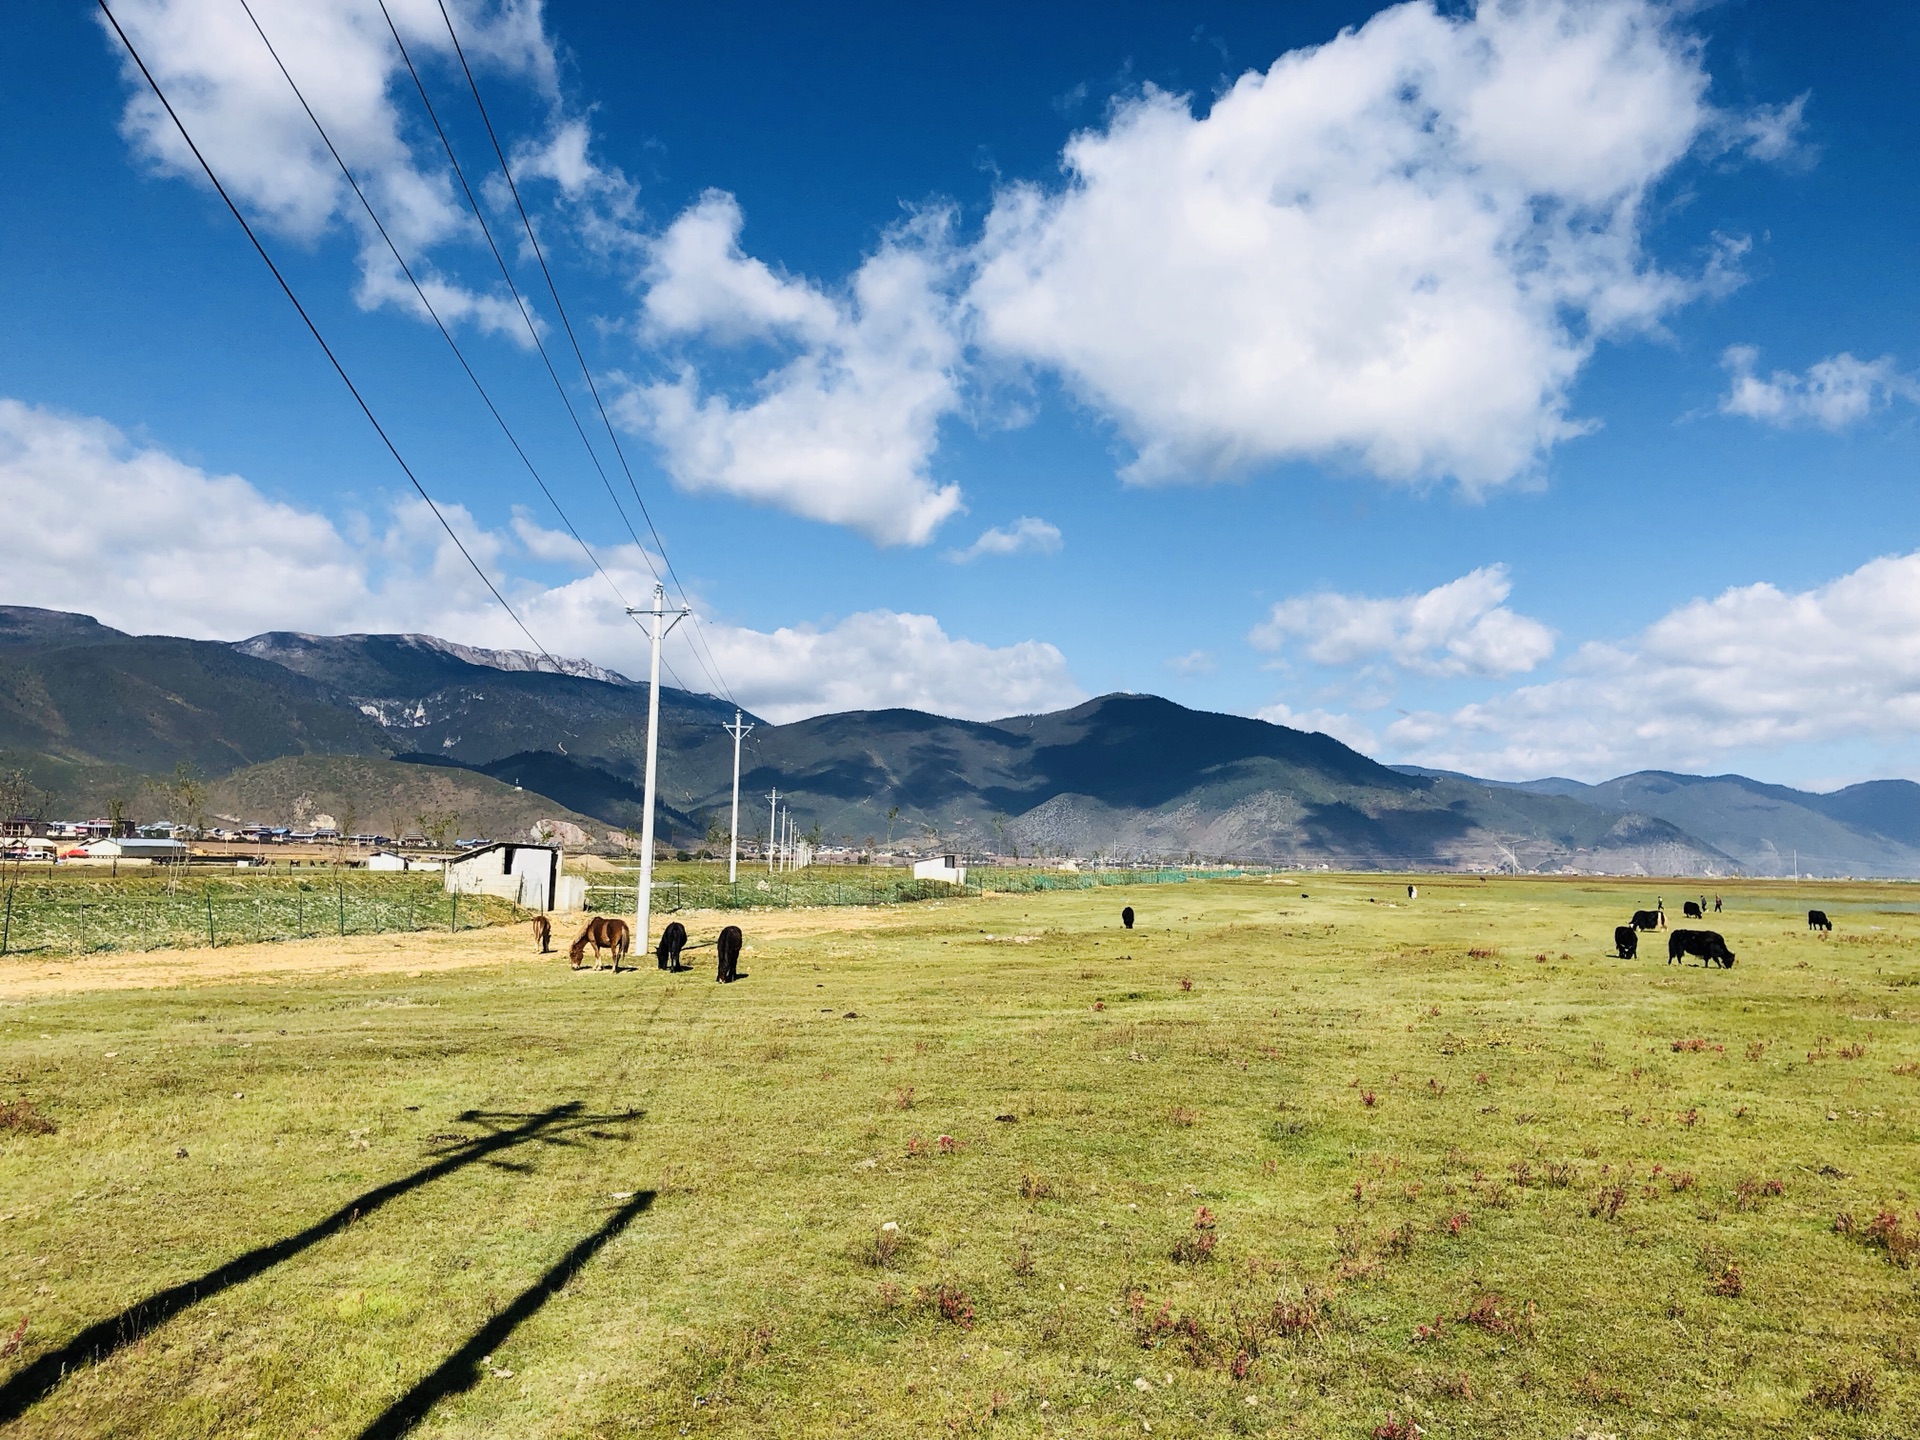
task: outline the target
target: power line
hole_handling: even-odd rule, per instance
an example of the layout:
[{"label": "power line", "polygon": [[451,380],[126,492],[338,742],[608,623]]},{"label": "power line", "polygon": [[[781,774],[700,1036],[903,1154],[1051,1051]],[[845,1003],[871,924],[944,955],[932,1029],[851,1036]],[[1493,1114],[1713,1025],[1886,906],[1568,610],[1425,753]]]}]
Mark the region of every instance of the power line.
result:
[{"label": "power line", "polygon": [[114,31],[166,111],[209,180],[273,276],[386,448],[463,556],[505,612],[545,659],[557,667],[557,662],[527,626],[465,546],[397,448],[286,279],[222,183],[105,0],[95,0]]},{"label": "power line", "polygon": [[264,31],[248,0],[240,0],[242,8],[358,199],[436,327],[530,475],[592,565],[609,586],[624,609],[627,603],[620,589],[593,552],[542,477],[438,313],[372,205],[365,192]]},{"label": "power line", "polygon": [[[656,582],[662,579],[644,543],[640,541],[577,414],[495,238],[418,71],[384,1],[380,0],[382,12],[430,121],[433,126],[468,205],[475,218],[565,410],[634,545]],[[669,662],[663,662],[676,687],[687,689]]]},{"label": "power line", "polygon": [[[687,602],[687,587],[677,574],[637,485],[574,331],[491,120],[444,0],[436,0],[503,175],[573,351],[626,479],[661,557],[680,592],[683,604]],[[729,700],[734,699],[723,678],[709,670],[709,677],[719,684]]]}]

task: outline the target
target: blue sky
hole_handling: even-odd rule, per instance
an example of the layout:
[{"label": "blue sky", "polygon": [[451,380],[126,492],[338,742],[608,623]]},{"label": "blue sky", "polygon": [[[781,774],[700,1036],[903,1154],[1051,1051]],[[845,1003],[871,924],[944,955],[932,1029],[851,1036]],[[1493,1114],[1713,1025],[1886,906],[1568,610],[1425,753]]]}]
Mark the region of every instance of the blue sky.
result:
[{"label": "blue sky", "polygon": [[[675,674],[775,717],[894,703],[986,718],[1122,688],[1328,730],[1378,756],[1508,776],[1685,767],[1818,785],[1920,770],[1920,499],[1916,499],[1916,125],[1907,101],[1920,24],[1905,7],[1537,1],[1506,7],[1357,6],[659,7],[454,5],[453,10],[640,490],[702,620],[703,654],[673,650]],[[3,58],[0,361],[0,600],[88,610],[121,627],[233,638],[268,628],[424,630],[479,644],[526,645],[449,548],[91,10],[30,6]],[[644,650],[388,267],[237,0],[120,0],[117,13],[420,477],[547,647],[640,673]],[[456,190],[375,3],[253,6],[412,263],[437,280],[453,333],[628,601],[652,583],[625,526],[640,522],[603,431],[595,438],[627,512],[615,514]],[[584,422],[599,425],[529,252],[431,0],[389,2]]]}]

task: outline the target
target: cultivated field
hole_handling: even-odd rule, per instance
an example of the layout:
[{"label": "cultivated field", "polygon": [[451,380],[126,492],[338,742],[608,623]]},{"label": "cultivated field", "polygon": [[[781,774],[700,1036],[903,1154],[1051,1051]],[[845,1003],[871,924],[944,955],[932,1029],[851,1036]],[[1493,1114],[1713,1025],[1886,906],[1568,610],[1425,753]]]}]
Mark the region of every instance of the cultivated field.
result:
[{"label": "cultivated field", "polygon": [[[511,930],[319,939],[212,951],[6,960],[0,975],[0,1431],[10,1436],[1221,1436],[1850,1436],[1907,1434],[1920,1392],[1920,1149],[1920,889],[1764,883],[1723,888],[1734,970],[1667,967],[1660,935],[1632,963],[1610,958],[1612,927],[1657,890],[1617,882],[1420,878],[1416,902],[1389,877],[1286,877],[945,901],[898,908],[685,916],[697,941],[731,918],[748,931],[741,984],[715,986],[708,949],[692,975],[573,973]],[[1804,933],[1808,903],[1834,915],[1832,940]]]}]

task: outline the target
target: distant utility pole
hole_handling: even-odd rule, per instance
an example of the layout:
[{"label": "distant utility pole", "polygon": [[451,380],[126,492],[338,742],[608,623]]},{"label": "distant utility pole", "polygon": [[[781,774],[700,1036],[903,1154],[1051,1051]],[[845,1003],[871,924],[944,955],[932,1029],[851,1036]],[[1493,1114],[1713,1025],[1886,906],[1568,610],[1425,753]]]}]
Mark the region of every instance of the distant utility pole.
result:
[{"label": "distant utility pole", "polygon": [[635,944],[640,951],[650,948],[650,909],[654,846],[658,727],[660,694],[660,661],[661,641],[671,628],[690,613],[688,606],[670,611],[665,605],[664,586],[655,584],[651,609],[643,610],[627,607],[628,616],[648,615],[652,619],[649,700],[640,867],[637,891]]},{"label": "distant utility pole", "polygon": [[734,884],[737,879],[737,872],[741,743],[745,733],[755,727],[743,722],[742,712],[736,707],[736,717],[732,725],[722,726],[734,738],[734,760],[730,833],[729,884]]},{"label": "distant utility pole", "polygon": [[778,801],[779,793],[775,787],[769,794],[770,810],[767,850],[767,855],[769,874],[774,873],[775,866],[774,858],[777,847]]}]

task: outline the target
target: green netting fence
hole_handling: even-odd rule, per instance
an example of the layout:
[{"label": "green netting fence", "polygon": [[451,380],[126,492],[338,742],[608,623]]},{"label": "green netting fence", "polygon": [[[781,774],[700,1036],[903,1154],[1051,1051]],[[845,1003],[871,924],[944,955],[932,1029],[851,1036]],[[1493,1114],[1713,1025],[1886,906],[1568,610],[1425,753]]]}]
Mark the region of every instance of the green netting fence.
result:
[{"label": "green netting fence", "polygon": [[[1237,877],[1248,872],[1236,868],[1198,869],[1177,868],[1137,869],[1111,868],[1073,872],[1022,867],[968,867],[965,885],[917,879],[897,867],[816,867],[770,875],[745,873],[731,885],[720,874],[658,874],[655,880],[652,910],[658,914],[688,910],[735,910],[894,905],[985,894],[1085,890],[1105,886],[1183,883],[1193,880]],[[604,913],[628,913],[635,905],[637,878],[630,874],[622,879],[598,881],[586,887],[588,909]]]},{"label": "green netting fence", "polygon": [[176,877],[121,877],[110,879],[0,879],[0,954],[75,954],[231,945],[330,936],[479,928],[519,917],[518,906],[491,897],[446,894],[439,874],[326,873],[209,878],[192,872]]}]

